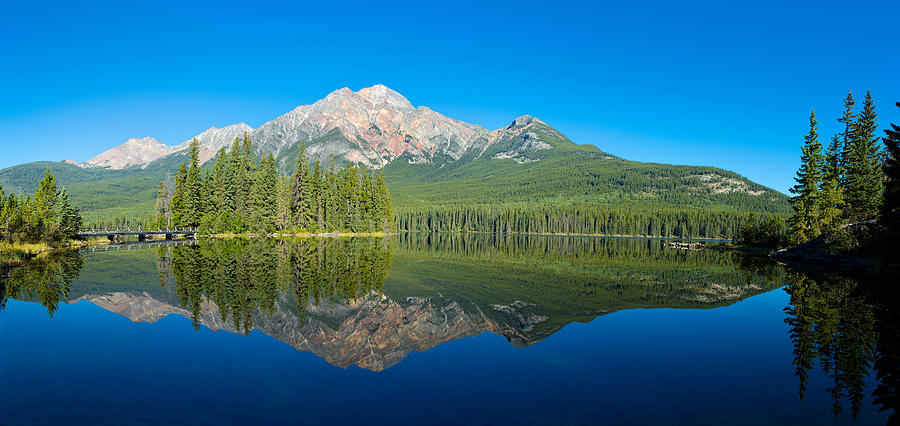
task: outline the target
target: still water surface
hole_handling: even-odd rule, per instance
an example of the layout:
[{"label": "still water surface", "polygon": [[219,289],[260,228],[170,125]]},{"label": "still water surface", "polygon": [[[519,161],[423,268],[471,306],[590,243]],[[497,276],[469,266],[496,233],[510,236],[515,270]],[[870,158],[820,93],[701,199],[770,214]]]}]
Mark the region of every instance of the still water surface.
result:
[{"label": "still water surface", "polygon": [[890,315],[859,290],[859,282],[843,279],[813,281],[774,264],[720,250],[677,250],[658,240],[542,237],[505,237],[420,234],[386,239],[222,240],[111,252],[62,253],[13,270],[3,286],[0,334],[0,423],[147,424],[297,423],[314,424],[376,423],[557,424],[886,424],[897,401],[897,335]]}]

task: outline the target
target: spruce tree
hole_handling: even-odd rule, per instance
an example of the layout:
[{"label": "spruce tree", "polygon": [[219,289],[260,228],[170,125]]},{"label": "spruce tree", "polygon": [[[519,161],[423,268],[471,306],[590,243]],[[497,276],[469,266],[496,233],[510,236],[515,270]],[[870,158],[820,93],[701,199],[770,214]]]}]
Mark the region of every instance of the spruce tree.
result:
[{"label": "spruce tree", "polygon": [[794,180],[798,183],[789,190],[795,195],[791,200],[794,210],[791,220],[792,239],[797,243],[802,243],[814,238],[821,232],[820,193],[820,185],[822,178],[822,168],[823,164],[822,147],[818,140],[817,127],[814,110],[809,118],[810,126],[809,133],[804,137],[805,143],[802,148],[801,165]]},{"label": "spruce tree", "polygon": [[211,185],[212,189],[209,205],[211,213],[217,213],[222,211],[224,207],[224,193],[226,189],[226,169],[228,165],[228,158],[226,150],[223,146],[218,152],[216,158],[212,171]]},{"label": "spruce tree", "polygon": [[826,180],[834,179],[840,183],[843,173],[842,155],[843,151],[841,139],[839,135],[833,135],[830,141],[825,157],[824,179]]},{"label": "spruce tree", "polygon": [[294,222],[299,228],[310,229],[314,228],[314,220],[313,207],[314,197],[312,180],[305,154],[305,147],[303,142],[300,143],[296,169],[292,179],[293,208]]},{"label": "spruce tree", "polygon": [[60,206],[59,211],[59,231],[61,239],[71,239],[76,237],[82,226],[82,219],[77,208],[71,204],[65,190],[60,193],[59,202]]},{"label": "spruce tree", "polygon": [[847,163],[851,144],[853,139],[853,132],[856,120],[856,116],[854,112],[855,101],[853,97],[852,92],[848,90],[847,96],[844,100],[844,109],[841,117],[836,120],[843,125],[843,130],[840,134],[840,171],[839,182],[842,187],[845,185]]},{"label": "spruce tree", "polygon": [[381,169],[378,174],[376,180],[375,196],[377,205],[377,210],[379,214],[380,226],[382,232],[389,232],[392,227],[393,218],[394,213],[392,207],[390,196],[385,179],[383,169]]},{"label": "spruce tree", "polygon": [[175,226],[183,226],[186,224],[185,219],[185,204],[187,171],[186,164],[182,163],[177,170],[175,178],[175,188],[172,196],[171,207],[171,215],[172,221]]},{"label": "spruce tree", "polygon": [[313,207],[315,216],[316,228],[317,230],[321,230],[325,228],[323,205],[323,196],[325,191],[322,172],[319,160],[317,159],[314,165],[314,169],[312,178],[313,188],[313,194],[314,200]]},{"label": "spruce tree", "polygon": [[48,226],[53,223],[54,210],[58,201],[59,193],[57,188],[56,179],[46,167],[43,178],[39,181],[38,188],[34,195],[34,200],[35,214]]},{"label": "spruce tree", "polygon": [[233,142],[231,149],[228,153],[226,163],[224,174],[224,184],[223,197],[221,209],[221,213],[230,220],[234,215],[237,210],[237,189],[239,185],[240,176],[240,156],[239,139],[236,137]]},{"label": "spruce tree", "polygon": [[201,171],[199,164],[199,147],[196,138],[191,141],[189,150],[190,156],[190,165],[188,169],[185,184],[184,207],[184,214],[183,219],[186,226],[198,226],[202,215],[202,206],[204,202],[203,195],[203,185]]},{"label": "spruce tree", "polygon": [[161,181],[158,188],[156,207],[157,225],[160,226],[171,226],[171,221],[169,207],[171,200],[165,182]]},{"label": "spruce tree", "polygon": [[[887,220],[892,227],[896,228],[900,220],[900,186],[900,125],[891,123],[890,128],[884,130],[886,135],[883,139],[885,146],[885,159],[883,168],[883,172],[885,176],[884,191],[884,197],[881,209],[882,217]],[[896,102],[895,105],[900,109],[900,102]]]},{"label": "spruce tree", "polygon": [[871,94],[867,92],[862,111],[857,118],[853,128],[851,140],[846,159],[846,180],[844,196],[846,203],[845,213],[850,220],[856,221],[874,218],[878,214],[883,194],[882,154],[878,143],[880,138],[875,136],[877,129],[875,106]]},{"label": "spruce tree", "polygon": [[269,153],[267,157],[262,160],[254,177],[253,200],[253,222],[256,230],[267,232],[271,232],[275,230],[277,207],[277,188],[278,182],[277,171],[272,153]]},{"label": "spruce tree", "polygon": [[292,216],[291,211],[292,201],[291,182],[289,178],[278,178],[277,195],[277,203],[276,224],[276,228],[282,231],[289,230],[292,226]]}]

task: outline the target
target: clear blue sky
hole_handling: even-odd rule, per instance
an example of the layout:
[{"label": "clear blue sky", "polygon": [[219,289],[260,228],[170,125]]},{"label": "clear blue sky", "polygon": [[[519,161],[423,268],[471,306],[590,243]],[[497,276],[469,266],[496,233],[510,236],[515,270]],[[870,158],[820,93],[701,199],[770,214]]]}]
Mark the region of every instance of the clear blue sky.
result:
[{"label": "clear blue sky", "polygon": [[4,4],[0,40],[0,168],[36,160],[87,159],[131,137],[154,136],[169,144],[177,144],[207,128],[244,121],[253,127],[344,86],[356,90],[380,82],[407,96],[414,105],[426,105],[449,116],[495,129],[524,113],[538,116],[579,143],[591,143],[604,150],[633,160],[721,166],[782,191],[791,186],[810,109],[816,107],[824,142],[836,129],[842,98],[850,88],[860,97],[870,88],[878,105],[880,124],[900,121],[900,55],[900,1],[806,2],[747,2],[713,1],[678,5],[673,2],[457,2],[266,2],[153,3],[119,2],[100,4],[24,2]]}]

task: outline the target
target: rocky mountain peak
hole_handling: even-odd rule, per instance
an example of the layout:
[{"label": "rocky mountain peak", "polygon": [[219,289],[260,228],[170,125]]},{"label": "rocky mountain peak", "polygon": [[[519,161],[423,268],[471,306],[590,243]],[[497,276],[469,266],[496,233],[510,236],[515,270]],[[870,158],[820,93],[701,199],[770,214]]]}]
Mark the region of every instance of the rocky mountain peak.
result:
[{"label": "rocky mountain peak", "polygon": [[[484,128],[447,117],[425,106],[416,107],[404,96],[381,83],[355,91],[345,87],[334,91],[315,103],[301,106],[254,129],[242,122],[221,128],[212,127],[196,136],[200,146],[200,161],[206,162],[215,157],[220,148],[229,148],[234,138],[248,132],[258,152],[264,153],[271,152],[286,159],[290,155],[282,155],[305,140],[308,158],[326,161],[333,157],[339,164],[343,161],[351,161],[368,167],[379,168],[402,156],[412,163],[428,163],[439,157],[455,161],[471,150],[480,156],[496,143],[505,143],[525,132],[531,132],[531,125],[544,123],[528,114],[517,118],[508,126],[491,132]],[[158,158],[188,149],[191,139],[171,148],[152,138],[143,138],[112,149],[84,164],[89,167],[123,168],[136,166],[145,167]],[[545,149],[544,145],[526,144],[538,137],[529,133],[522,142],[533,149]]]},{"label": "rocky mountain peak", "polygon": [[144,137],[142,138],[131,138],[122,144],[107,151],[85,162],[85,166],[118,169],[122,169],[135,166],[143,166],[156,159],[174,152],[172,148],[167,146],[157,139],[152,137]]},{"label": "rocky mountain peak", "polygon": [[524,127],[533,123],[546,124],[540,120],[535,117],[528,115],[522,115],[514,120],[506,129],[511,130],[518,128]]}]

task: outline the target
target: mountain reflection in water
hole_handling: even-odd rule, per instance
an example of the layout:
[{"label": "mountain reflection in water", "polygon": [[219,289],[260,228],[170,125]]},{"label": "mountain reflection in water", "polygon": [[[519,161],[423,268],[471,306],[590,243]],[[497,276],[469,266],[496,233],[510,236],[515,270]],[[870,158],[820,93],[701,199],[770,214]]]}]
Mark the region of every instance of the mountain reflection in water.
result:
[{"label": "mountain reflection in water", "polygon": [[[311,352],[340,368],[355,366],[378,372],[395,365],[414,351],[421,352],[450,341],[490,331],[523,348],[540,341],[573,322],[587,322],[603,314],[634,308],[710,308],[724,306],[785,285],[791,299],[785,311],[794,349],[794,361],[801,399],[811,370],[816,364],[834,383],[829,389],[835,417],[848,405],[855,416],[868,393],[882,409],[894,411],[897,403],[898,369],[897,316],[861,289],[860,282],[835,276],[815,282],[764,259],[747,257],[724,250],[676,250],[659,240],[438,234],[405,234],[392,238],[248,239],[204,240],[189,246],[131,250],[113,253],[57,252],[12,270],[2,286],[0,310],[10,298],[40,302],[51,316],[64,304],[84,300],[133,320],[152,323],[174,313],[191,319],[194,326],[243,334],[256,330],[302,351]],[[866,389],[866,380],[872,370],[879,381],[873,389]]]}]

